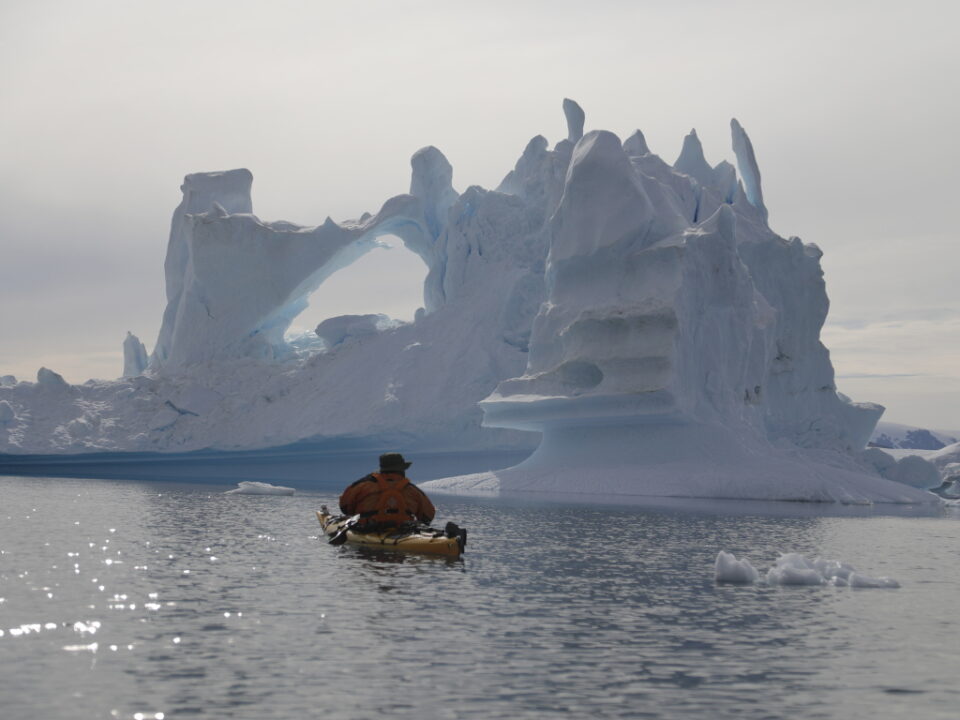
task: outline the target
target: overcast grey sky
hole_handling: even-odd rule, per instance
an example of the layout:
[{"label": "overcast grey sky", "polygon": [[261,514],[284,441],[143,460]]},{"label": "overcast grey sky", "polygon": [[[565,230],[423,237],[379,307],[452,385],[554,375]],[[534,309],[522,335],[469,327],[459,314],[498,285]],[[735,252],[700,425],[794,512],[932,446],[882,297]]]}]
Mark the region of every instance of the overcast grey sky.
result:
[{"label": "overcast grey sky", "polygon": [[[0,373],[31,379],[42,364],[77,382],[121,373],[123,336],[130,329],[152,349],[164,307],[163,266],[169,223],[185,173],[246,167],[254,173],[254,213],[265,219],[311,224],[355,217],[409,188],[409,158],[420,146],[435,145],[452,161],[455,187],[496,186],[534,134],[556,142],[566,135],[560,100],[574,97],[586,111],[586,129],[605,128],[623,136],[642,128],[652,150],[673,163],[689,128],[696,127],[711,164],[730,159],[729,118],[737,117],[753,138],[773,230],[820,245],[832,308],[823,339],[831,350],[840,389],[855,399],[887,404],[887,420],[960,430],[960,240],[954,213],[960,189],[958,3],[943,1],[881,2],[521,1],[360,0],[356,2],[207,0],[157,2],[0,0]],[[328,282],[300,324],[308,328],[327,315],[378,310],[407,317],[420,302],[423,263],[403,248],[375,253]],[[394,308],[370,302],[367,278],[388,274],[405,293]]]}]

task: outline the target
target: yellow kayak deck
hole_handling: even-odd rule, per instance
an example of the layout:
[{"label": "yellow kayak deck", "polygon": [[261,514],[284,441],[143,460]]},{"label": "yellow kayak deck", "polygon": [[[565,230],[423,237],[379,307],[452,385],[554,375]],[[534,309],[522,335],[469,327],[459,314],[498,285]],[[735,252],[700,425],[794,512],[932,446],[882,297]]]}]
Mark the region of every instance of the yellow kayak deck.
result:
[{"label": "yellow kayak deck", "polygon": [[[439,530],[408,530],[399,529],[395,530],[366,532],[350,530],[346,530],[346,543],[373,548],[452,557],[459,557],[463,551],[466,541],[466,531],[461,530],[459,534],[451,537]],[[332,516],[325,508],[315,513],[326,536],[333,537],[350,518],[342,516]]]}]

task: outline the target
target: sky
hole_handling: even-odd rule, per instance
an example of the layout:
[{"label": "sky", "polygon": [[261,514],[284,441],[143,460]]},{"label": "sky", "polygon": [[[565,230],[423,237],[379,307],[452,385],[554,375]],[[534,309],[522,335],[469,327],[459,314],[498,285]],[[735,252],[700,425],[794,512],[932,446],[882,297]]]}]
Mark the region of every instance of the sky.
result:
[{"label": "sky", "polygon": [[[76,382],[121,374],[123,338],[131,330],[152,350],[165,302],[163,263],[171,217],[186,173],[245,167],[252,170],[254,214],[309,225],[356,217],[409,188],[410,156],[426,144],[441,148],[454,167],[454,187],[496,187],[534,134],[556,143],[567,135],[561,100],[573,97],[586,111],[586,129],[607,129],[624,138],[640,127],[653,151],[673,163],[690,128],[696,128],[709,162],[733,161],[728,120],[736,116],[753,139],[773,230],[818,244],[832,306],[821,337],[831,352],[839,389],[854,399],[887,405],[886,420],[942,429],[960,430],[960,235],[953,212],[960,188],[958,4],[945,1],[812,2],[671,0],[518,1],[360,0],[356,2],[211,0],[165,2],[0,0],[0,373],[31,380],[43,365]],[[329,315],[378,311],[404,319],[422,303],[423,262],[399,246],[370,254],[326,282],[296,324],[307,330]],[[389,279],[394,292],[389,302],[369,294],[370,279]]]}]

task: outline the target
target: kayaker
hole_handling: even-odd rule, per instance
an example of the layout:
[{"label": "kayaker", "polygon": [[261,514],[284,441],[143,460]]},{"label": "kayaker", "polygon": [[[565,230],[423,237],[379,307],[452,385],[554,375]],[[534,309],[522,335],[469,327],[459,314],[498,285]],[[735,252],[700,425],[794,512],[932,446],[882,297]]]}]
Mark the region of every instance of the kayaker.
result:
[{"label": "kayaker", "polygon": [[379,472],[372,473],[356,481],[343,492],[339,501],[341,511],[346,515],[360,515],[359,528],[368,529],[386,527],[400,527],[418,522],[430,523],[435,515],[435,508],[425,493],[410,482],[405,473],[412,463],[406,461],[401,453],[386,453],[379,456]]}]

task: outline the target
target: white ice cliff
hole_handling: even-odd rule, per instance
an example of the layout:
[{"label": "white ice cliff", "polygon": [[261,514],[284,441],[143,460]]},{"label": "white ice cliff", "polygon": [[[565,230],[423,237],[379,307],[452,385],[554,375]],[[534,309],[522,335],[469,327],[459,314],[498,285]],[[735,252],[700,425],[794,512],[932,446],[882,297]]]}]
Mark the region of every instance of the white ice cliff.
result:
[{"label": "white ice cliff", "polygon": [[[0,386],[0,400],[7,403],[0,426],[0,453],[60,453],[98,450],[171,451],[268,447],[304,440],[375,447],[476,449],[538,446],[526,463],[504,471],[437,481],[432,486],[451,490],[556,491],[868,502],[923,502],[927,492],[882,478],[861,453],[883,409],[853,403],[837,392],[829,355],[818,336],[829,308],[816,246],[780,237],[768,227],[757,160],[743,127],[731,122],[736,164],[709,165],[694,131],[673,166],[652,153],[639,130],[623,143],[609,131],[584,132],[584,112],[575,102],[564,100],[569,135],[551,150],[546,138],[535,136],[497,189],[454,190],[452,168],[440,151],[429,146],[413,155],[410,193],[389,199],[375,215],[312,227],[261,220],[252,214],[251,174],[246,170],[188,175],[173,219],[165,267],[168,302],[158,340],[146,369],[135,336],[125,342],[124,380],[70,386],[48,370],[36,382]],[[291,343],[284,334],[323,279],[372,249],[382,235],[396,236],[427,265],[423,309],[409,325],[375,315],[332,318],[318,326],[316,345]]]}]

